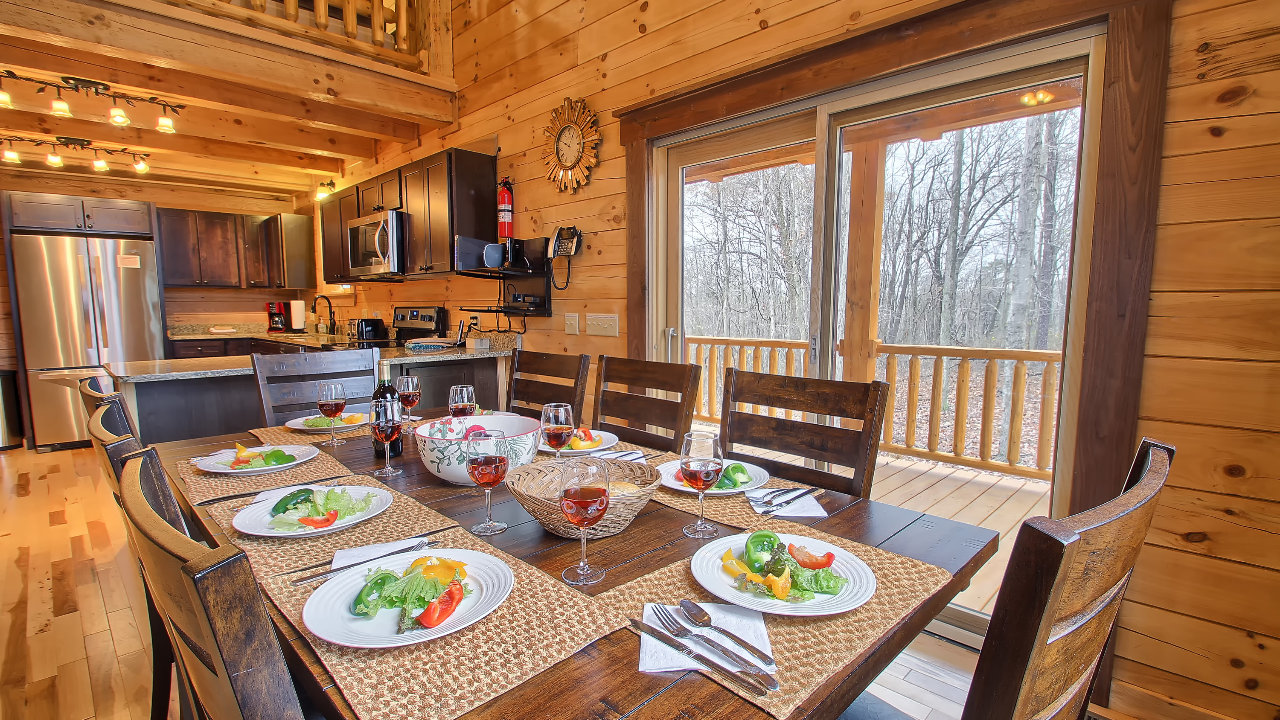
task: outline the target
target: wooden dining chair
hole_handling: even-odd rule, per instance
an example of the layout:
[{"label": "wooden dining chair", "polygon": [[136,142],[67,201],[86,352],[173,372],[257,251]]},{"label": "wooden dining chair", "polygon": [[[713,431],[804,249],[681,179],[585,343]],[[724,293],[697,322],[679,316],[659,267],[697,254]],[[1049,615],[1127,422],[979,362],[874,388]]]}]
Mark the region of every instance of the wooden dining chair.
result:
[{"label": "wooden dining chair", "polygon": [[[740,460],[758,465],[774,476],[864,498],[870,498],[889,387],[882,381],[865,383],[763,374],[728,368],[725,374],[720,435],[726,459]],[[850,475],[768,458],[733,449],[736,444],[851,468]],[[774,409],[816,414],[837,420],[830,425],[772,415]],[[738,410],[740,403],[758,407],[759,413]],[[850,421],[856,422],[857,428],[848,427]]]},{"label": "wooden dining chair", "polygon": [[[1059,520],[1037,517],[1024,521],[1015,542],[962,714],[962,720],[1084,720],[1089,693],[1105,646],[1113,628],[1126,587],[1156,509],[1156,498],[1168,475],[1175,448],[1143,438],[1121,495],[1097,507]],[[909,717],[866,692],[840,716],[841,720],[889,720]]]},{"label": "wooden dining chair", "polygon": [[121,402],[104,401],[91,416],[88,425],[91,443],[99,456],[102,474],[111,486],[113,494],[118,498],[120,493],[120,476],[123,470],[125,456],[141,450],[142,446],[135,436],[131,434],[127,419],[127,414]]},{"label": "wooden dining chair", "polygon": [[81,400],[86,412],[86,420],[91,417],[99,406],[105,402],[112,402],[118,404],[128,425],[130,435],[138,436],[136,422],[128,410],[120,393],[110,389],[109,379],[103,376],[96,376],[82,379],[78,385]]},{"label": "wooden dining chair", "polygon": [[[507,393],[507,410],[527,417],[540,418],[543,404],[566,402],[572,406],[575,420],[581,423],[590,366],[590,358],[587,354],[573,355],[540,352],[515,349],[510,360]],[[548,379],[568,380],[568,383],[547,381]]]},{"label": "wooden dining chair", "polygon": [[259,387],[265,426],[276,426],[296,418],[317,414],[318,383],[322,381],[342,382],[346,392],[348,412],[367,412],[372,394],[376,387],[380,354],[378,349],[364,349],[297,353],[277,355],[252,354],[252,362]]},{"label": "wooden dining chair", "polygon": [[162,622],[168,632],[184,682],[189,686],[196,717],[214,720],[302,720],[303,713],[273,625],[245,554],[230,544],[212,548],[196,542],[167,520],[165,485],[159,484],[148,458],[134,457],[126,463],[122,480],[122,502],[129,529]]},{"label": "wooden dining chair", "polygon": [[[679,453],[685,435],[692,425],[701,370],[700,365],[629,359],[601,355],[598,360],[597,381],[592,428],[611,432],[624,441]],[[678,394],[678,399],[670,399],[654,395],[650,392]],[[650,427],[666,432],[654,432]]]}]

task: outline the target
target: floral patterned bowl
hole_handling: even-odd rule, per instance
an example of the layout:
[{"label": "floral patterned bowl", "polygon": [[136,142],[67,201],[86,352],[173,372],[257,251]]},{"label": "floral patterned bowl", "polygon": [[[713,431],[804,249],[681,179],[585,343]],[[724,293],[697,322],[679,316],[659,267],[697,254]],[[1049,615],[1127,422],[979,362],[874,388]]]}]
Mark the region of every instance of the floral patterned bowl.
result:
[{"label": "floral patterned bowl", "polygon": [[504,454],[508,459],[508,470],[527,464],[535,457],[540,438],[540,420],[514,415],[482,415],[456,418],[448,417],[423,424],[416,429],[415,437],[421,460],[430,472],[450,483],[469,486],[474,485],[466,470],[466,448],[465,435],[470,429],[501,430],[506,436]]}]

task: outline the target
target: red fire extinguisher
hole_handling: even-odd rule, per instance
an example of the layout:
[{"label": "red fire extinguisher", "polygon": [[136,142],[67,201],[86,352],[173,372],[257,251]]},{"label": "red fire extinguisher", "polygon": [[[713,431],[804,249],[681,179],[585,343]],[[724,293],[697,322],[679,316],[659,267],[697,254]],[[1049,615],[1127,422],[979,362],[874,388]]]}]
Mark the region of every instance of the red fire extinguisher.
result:
[{"label": "red fire extinguisher", "polygon": [[498,218],[498,237],[503,238],[513,238],[513,187],[508,177],[504,177],[499,184],[497,194]]}]

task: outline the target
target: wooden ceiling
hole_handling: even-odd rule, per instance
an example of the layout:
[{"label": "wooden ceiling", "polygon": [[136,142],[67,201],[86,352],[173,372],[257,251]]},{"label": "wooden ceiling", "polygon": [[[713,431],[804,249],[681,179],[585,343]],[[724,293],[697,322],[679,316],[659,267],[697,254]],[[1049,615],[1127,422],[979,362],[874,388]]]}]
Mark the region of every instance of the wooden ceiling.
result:
[{"label": "wooden ceiling", "polygon": [[[54,92],[37,93],[36,84],[5,79],[2,87],[12,97],[13,109],[0,109],[0,135],[49,140],[63,136],[88,139],[95,145],[149,154],[150,172],[139,176],[127,156],[105,157],[111,170],[93,176],[141,184],[160,183],[300,199],[308,197],[321,182],[341,179],[349,164],[372,160],[392,146],[416,142],[424,131],[452,123],[456,115],[453,79],[422,73],[334,49],[334,43],[309,44],[297,38],[151,0],[44,0],[37,4],[0,0],[0,70],[54,82],[67,75],[107,83],[111,90],[186,106],[174,120],[176,133],[168,134],[155,130],[161,107],[143,102],[131,107],[120,103],[132,122],[121,128],[107,121],[113,101],[86,93],[62,93],[74,116],[57,118],[49,112]],[[0,179],[68,172],[84,182],[95,155],[91,150],[63,149],[66,168],[54,169],[44,163],[45,150],[18,143],[23,165],[5,165]]]}]

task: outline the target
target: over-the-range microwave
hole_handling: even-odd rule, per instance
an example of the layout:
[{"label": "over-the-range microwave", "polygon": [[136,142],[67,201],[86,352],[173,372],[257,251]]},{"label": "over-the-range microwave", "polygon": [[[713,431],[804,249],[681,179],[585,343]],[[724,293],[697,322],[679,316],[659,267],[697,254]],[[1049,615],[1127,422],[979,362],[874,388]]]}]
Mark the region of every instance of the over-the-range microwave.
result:
[{"label": "over-the-range microwave", "polygon": [[403,275],[405,268],[405,253],[403,245],[404,219],[402,210],[385,210],[351,220],[347,223],[343,249],[350,274],[357,278],[376,278]]}]

